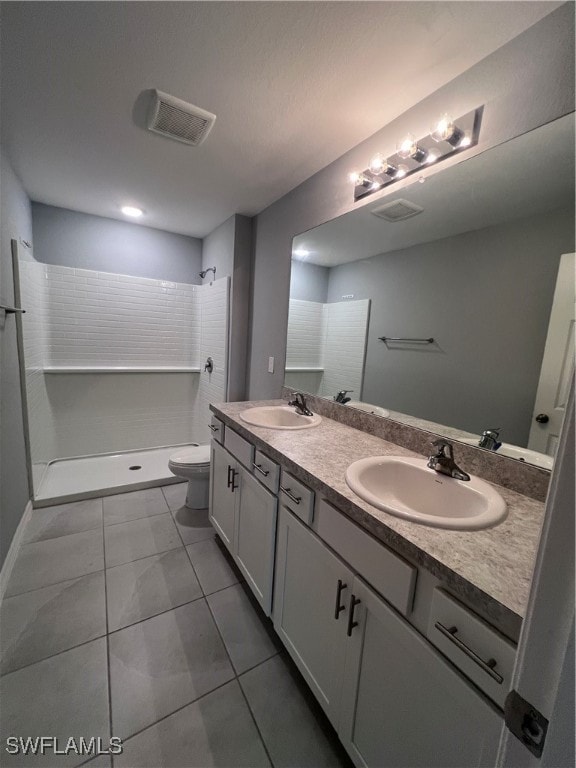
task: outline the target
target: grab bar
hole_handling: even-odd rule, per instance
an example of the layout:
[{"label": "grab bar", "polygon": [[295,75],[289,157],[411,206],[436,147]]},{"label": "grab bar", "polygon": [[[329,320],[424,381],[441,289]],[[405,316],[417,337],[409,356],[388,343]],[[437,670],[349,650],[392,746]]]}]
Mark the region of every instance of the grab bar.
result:
[{"label": "grab bar", "polygon": [[21,308],[13,307],[12,307],[1,305],[0,306],[0,310],[4,310],[7,314],[24,313],[27,311]]},{"label": "grab bar", "polygon": [[390,342],[410,343],[427,344],[431,344],[436,340],[432,337],[428,338],[404,338],[388,337],[385,336],[377,338],[385,343]]}]

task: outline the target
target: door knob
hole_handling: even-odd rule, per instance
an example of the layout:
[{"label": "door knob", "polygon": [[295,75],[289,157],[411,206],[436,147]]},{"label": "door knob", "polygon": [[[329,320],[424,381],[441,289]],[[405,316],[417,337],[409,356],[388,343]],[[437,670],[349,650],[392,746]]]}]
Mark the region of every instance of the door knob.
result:
[{"label": "door knob", "polygon": [[548,423],[549,421],[549,416],[546,414],[541,413],[543,414],[538,414],[535,418],[536,422],[543,424]]}]

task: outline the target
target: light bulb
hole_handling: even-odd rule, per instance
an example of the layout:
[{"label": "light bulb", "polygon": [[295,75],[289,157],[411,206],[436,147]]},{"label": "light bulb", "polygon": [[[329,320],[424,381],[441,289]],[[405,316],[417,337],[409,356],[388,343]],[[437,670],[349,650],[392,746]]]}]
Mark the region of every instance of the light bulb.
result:
[{"label": "light bulb", "polygon": [[443,113],[433,127],[431,134],[432,139],[437,142],[446,141],[454,147],[458,145],[464,136],[463,131],[455,125],[450,115],[446,113]]},{"label": "light bulb", "polygon": [[375,174],[379,174],[383,171],[387,164],[386,158],[380,153],[377,153],[371,160],[369,166],[370,171]]},{"label": "light bulb", "polygon": [[361,172],[356,170],[351,172],[348,176],[350,183],[356,186],[362,184],[364,180],[364,174]]},{"label": "light bulb", "polygon": [[131,206],[123,206],[120,211],[126,216],[134,218],[138,218],[143,215],[143,211],[141,209]]},{"label": "light bulb", "polygon": [[408,159],[413,153],[417,149],[417,145],[416,140],[413,134],[407,134],[397,145],[397,152],[398,156],[404,159]]}]

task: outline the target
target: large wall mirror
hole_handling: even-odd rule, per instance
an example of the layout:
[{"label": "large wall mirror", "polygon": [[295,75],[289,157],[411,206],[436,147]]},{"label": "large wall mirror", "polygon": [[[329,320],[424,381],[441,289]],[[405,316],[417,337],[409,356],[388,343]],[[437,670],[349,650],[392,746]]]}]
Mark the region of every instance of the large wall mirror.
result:
[{"label": "large wall mirror", "polygon": [[333,399],[347,389],[348,407],[359,407],[474,444],[487,429],[499,429],[500,453],[551,468],[574,364],[574,118],[572,114],[414,183],[294,238],[285,386]]}]

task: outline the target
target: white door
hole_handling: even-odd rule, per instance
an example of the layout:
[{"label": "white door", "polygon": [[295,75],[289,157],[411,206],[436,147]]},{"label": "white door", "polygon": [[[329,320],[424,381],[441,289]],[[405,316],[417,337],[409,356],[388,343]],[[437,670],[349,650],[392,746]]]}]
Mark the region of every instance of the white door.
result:
[{"label": "white door", "polygon": [[256,480],[247,470],[242,469],[240,501],[236,511],[236,525],[234,553],[237,564],[245,576],[248,584],[266,614],[270,615],[272,603],[272,591],[276,530],[277,507],[278,501],[276,497]]},{"label": "white door", "polygon": [[210,519],[220,537],[230,551],[233,551],[236,497],[238,492],[239,476],[236,462],[229,453],[216,442],[212,442],[211,453],[210,509],[209,514]]},{"label": "white door", "polygon": [[528,449],[555,456],[561,427],[563,422],[570,385],[574,373],[575,331],[575,253],[562,255],[560,263],[537,393],[528,445]]},{"label": "white door", "polygon": [[503,720],[497,711],[423,637],[356,576],[351,593],[357,601],[353,618],[358,625],[352,629],[347,645],[339,736],[356,765],[365,768],[470,768],[494,766]]},{"label": "white door", "polygon": [[274,626],[291,656],[332,723],[337,727],[339,713],[341,686],[343,678],[349,598],[353,577],[352,572],[304,525],[284,507],[280,506],[278,522],[278,542],[276,560],[274,604]]}]

